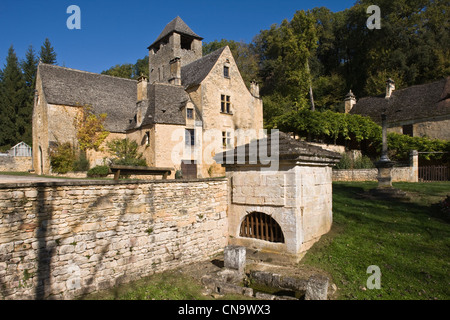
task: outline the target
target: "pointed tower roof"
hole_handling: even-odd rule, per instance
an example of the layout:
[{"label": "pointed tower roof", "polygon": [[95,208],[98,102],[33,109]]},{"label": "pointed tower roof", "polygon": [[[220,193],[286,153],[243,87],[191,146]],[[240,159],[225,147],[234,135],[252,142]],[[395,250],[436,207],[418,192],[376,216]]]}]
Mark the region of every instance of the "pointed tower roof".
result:
[{"label": "pointed tower roof", "polygon": [[187,25],[178,15],[177,17],[167,24],[161,33],[158,37],[148,48],[152,47],[161,40],[170,34],[174,32],[192,37],[200,40],[204,39],[198,35],[189,27]]}]

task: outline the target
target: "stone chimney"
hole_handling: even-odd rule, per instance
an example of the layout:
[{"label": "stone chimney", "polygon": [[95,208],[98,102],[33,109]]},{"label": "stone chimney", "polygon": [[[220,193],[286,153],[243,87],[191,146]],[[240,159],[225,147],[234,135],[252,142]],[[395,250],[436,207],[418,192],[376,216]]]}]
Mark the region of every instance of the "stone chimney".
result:
[{"label": "stone chimney", "polygon": [[148,87],[148,78],[142,74],[141,75],[137,80],[138,81],[137,86],[137,101],[148,100],[147,85]]},{"label": "stone chimney", "polygon": [[345,113],[349,113],[353,107],[356,103],[356,99],[355,96],[351,90],[350,90],[348,94],[346,96],[344,102],[345,109]]},{"label": "stone chimney", "polygon": [[175,59],[170,60],[170,72],[169,83],[172,84],[177,85],[181,85],[181,60],[179,57],[173,58]]},{"label": "stone chimney", "polygon": [[251,81],[250,86],[250,92],[253,96],[258,98],[260,97],[259,92],[259,86],[257,82],[255,81]]},{"label": "stone chimney", "polygon": [[392,93],[395,89],[395,83],[390,77],[386,82],[386,94],[385,98],[387,99],[391,97]]}]

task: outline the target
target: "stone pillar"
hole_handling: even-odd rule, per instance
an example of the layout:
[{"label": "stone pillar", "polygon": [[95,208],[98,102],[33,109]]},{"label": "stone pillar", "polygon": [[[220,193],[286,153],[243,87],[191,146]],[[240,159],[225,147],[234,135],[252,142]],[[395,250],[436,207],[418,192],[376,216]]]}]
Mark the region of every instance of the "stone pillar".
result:
[{"label": "stone pillar", "polygon": [[412,174],[412,178],[411,182],[418,182],[419,180],[418,175],[419,177],[419,166],[418,151],[416,150],[411,150],[410,153],[410,166]]},{"label": "stone pillar", "polygon": [[391,171],[395,163],[389,160],[388,155],[387,132],[387,125],[386,116],[383,112],[382,116],[382,153],[379,161],[374,164],[378,170],[378,174],[377,178],[378,182],[378,188],[392,188],[392,178]]},{"label": "stone pillar", "polygon": [[243,273],[245,268],[246,260],[246,248],[242,246],[236,246],[230,245],[226,247],[225,246],[224,255],[224,267],[227,268],[239,271],[241,273]]},{"label": "stone pillar", "polygon": [[387,133],[387,118],[386,114],[383,113],[381,117],[382,119],[382,152],[381,156],[380,161],[390,161],[388,157],[388,152]]},{"label": "stone pillar", "polygon": [[351,90],[350,90],[346,97],[344,101],[345,109],[345,113],[349,113],[353,107],[356,103],[356,99],[355,96]]}]

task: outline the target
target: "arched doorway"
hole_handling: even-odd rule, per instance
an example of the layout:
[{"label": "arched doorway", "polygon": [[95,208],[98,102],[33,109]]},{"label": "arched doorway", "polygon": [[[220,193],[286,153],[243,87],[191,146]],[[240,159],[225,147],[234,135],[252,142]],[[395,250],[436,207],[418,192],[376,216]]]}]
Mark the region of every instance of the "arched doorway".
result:
[{"label": "arched doorway", "polygon": [[240,237],[254,238],[271,242],[285,243],[283,232],[279,224],[270,216],[264,213],[260,212],[253,212],[245,216],[241,224],[240,231]]}]

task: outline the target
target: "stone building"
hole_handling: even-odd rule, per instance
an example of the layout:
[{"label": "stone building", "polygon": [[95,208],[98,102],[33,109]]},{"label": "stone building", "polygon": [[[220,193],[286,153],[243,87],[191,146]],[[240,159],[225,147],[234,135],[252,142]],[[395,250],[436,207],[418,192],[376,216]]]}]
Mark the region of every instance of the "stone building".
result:
[{"label": "stone building", "polygon": [[[106,113],[105,129],[111,132],[106,141],[118,138],[128,138],[137,142],[149,166],[156,167],[170,167],[183,170],[184,176],[193,177],[221,176],[225,170],[211,159],[217,151],[233,147],[236,142],[235,131],[257,132],[263,128],[263,108],[257,84],[252,83],[250,90],[245,85],[229,48],[224,47],[206,56],[202,56],[202,38],[192,31],[181,18],[177,17],[166,26],[158,37],[149,47],[149,79],[142,76],[137,80],[124,79],[41,63],[38,67],[36,86],[37,90],[33,115],[33,166],[38,174],[47,174],[51,172],[49,152],[52,147],[68,141],[76,147],[77,143],[74,119],[84,105],[91,105],[95,114]],[[87,155],[91,165],[101,164],[108,153],[89,151]]]},{"label": "stone building", "polygon": [[381,114],[385,110],[387,116],[388,126],[388,131],[418,137],[426,136],[430,138],[439,139],[450,140],[450,76],[441,80],[426,84],[412,86],[403,89],[395,90],[395,82],[390,78],[386,83],[386,94],[373,97],[360,98],[357,102],[355,97],[351,91],[347,95],[345,101],[345,112],[353,114],[359,114],[364,116],[368,116],[377,123],[381,123]]}]

